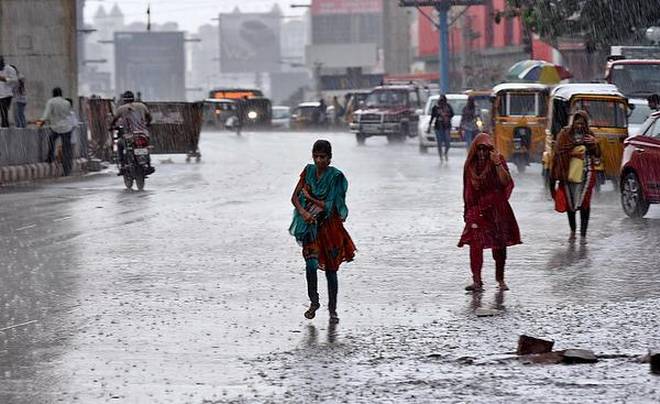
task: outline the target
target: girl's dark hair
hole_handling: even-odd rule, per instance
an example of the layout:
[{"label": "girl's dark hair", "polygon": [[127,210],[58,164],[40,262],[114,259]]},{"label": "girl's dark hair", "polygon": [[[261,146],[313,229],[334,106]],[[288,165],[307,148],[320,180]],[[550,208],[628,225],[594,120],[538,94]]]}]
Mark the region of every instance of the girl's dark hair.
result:
[{"label": "girl's dark hair", "polygon": [[320,139],[315,142],[313,146],[312,153],[324,153],[331,157],[332,155],[332,147],[330,142],[326,140]]}]

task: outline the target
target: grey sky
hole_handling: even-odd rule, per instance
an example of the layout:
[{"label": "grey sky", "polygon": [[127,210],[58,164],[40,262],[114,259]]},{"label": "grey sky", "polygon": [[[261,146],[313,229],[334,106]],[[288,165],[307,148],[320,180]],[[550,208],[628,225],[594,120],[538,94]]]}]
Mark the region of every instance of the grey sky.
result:
[{"label": "grey sky", "polygon": [[151,3],[152,22],[161,23],[172,21],[177,22],[181,29],[192,32],[196,31],[198,26],[208,23],[215,23],[211,20],[221,12],[231,12],[237,5],[243,12],[267,11],[271,9],[275,3],[279,4],[284,15],[300,15],[307,9],[301,8],[291,9],[289,4],[309,4],[312,0],[188,0],[184,1],[180,0],[87,0],[85,11],[85,20],[90,23],[99,5],[103,5],[107,13],[116,2],[125,14],[126,22],[142,21],[146,22],[146,15],[147,5]]}]

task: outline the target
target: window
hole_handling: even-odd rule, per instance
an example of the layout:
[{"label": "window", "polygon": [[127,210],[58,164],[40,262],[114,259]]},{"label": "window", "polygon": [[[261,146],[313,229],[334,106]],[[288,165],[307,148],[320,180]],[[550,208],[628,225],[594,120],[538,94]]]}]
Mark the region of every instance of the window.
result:
[{"label": "window", "polygon": [[541,116],[541,101],[542,95],[537,93],[517,93],[510,92],[498,97],[498,103],[497,108],[500,116]]},{"label": "window", "polygon": [[660,93],[660,64],[623,64],[614,66],[611,73],[612,83],[616,85],[624,94],[628,94],[646,95],[654,93]]},{"label": "window", "polygon": [[408,105],[408,96],[407,92],[403,91],[398,91],[385,90],[381,91],[375,91],[371,93],[368,97],[366,102],[368,106],[393,106]]},{"label": "window", "polygon": [[571,110],[571,114],[578,110],[585,110],[589,116],[589,125],[596,127],[605,127],[626,128],[627,126],[626,106],[621,102],[617,101],[580,99],[573,103]]}]

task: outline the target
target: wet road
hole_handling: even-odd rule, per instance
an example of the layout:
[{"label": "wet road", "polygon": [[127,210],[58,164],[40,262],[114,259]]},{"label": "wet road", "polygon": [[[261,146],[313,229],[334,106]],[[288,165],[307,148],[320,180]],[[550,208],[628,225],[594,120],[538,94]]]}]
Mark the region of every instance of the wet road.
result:
[{"label": "wet road", "polygon": [[[0,403],[69,402],[163,402],[167,403],[262,402],[562,402],[611,401],[659,402],[660,380],[633,359],[651,347],[660,347],[657,309],[660,305],[660,208],[653,206],[645,220],[636,223],[624,217],[616,193],[607,189],[594,200],[588,244],[569,244],[567,218],[555,213],[542,189],[538,165],[522,175],[514,173],[516,185],[512,199],[525,244],[510,249],[506,272],[511,292],[496,293],[492,260],[487,259],[484,271],[487,292],[480,296],[466,295],[461,288],[469,281],[467,250],[455,248],[462,229],[461,171],[465,150],[453,149],[448,164],[440,165],[434,153],[419,156],[415,142],[393,147],[380,139],[369,139],[366,147],[358,147],[348,134],[249,133],[239,137],[224,133],[205,133],[202,140],[203,163],[186,165],[182,156],[157,156],[157,172],[142,193],[123,191],[120,178],[109,175],[0,190]],[[359,249],[357,260],[340,270],[339,325],[329,327],[324,307],[313,322],[303,318],[307,303],[300,249],[286,231],[291,217],[290,192],[303,166],[309,161],[311,144],[320,135],[334,142],[334,164],[345,172],[350,182],[348,228]],[[557,349],[588,348],[608,358],[595,365],[527,365],[509,357],[522,333],[555,339]],[[479,306],[503,309],[497,317],[478,318],[472,311]]]}]

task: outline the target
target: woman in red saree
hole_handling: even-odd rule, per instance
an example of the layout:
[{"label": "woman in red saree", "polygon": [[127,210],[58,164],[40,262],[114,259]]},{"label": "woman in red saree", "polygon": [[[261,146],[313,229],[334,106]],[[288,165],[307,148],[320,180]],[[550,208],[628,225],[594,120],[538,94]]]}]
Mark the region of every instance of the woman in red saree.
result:
[{"label": "woman in red saree", "polygon": [[[595,135],[589,128],[588,115],[585,111],[577,111],[572,117],[570,126],[563,128],[558,135],[554,150],[551,177],[552,191],[555,202],[555,210],[559,212],[567,212],[571,234],[569,239],[574,240],[576,231],[576,211],[580,210],[580,231],[582,239],[586,238],[590,212],[590,200],[597,180],[596,169],[597,162],[601,154]],[[579,159],[582,163],[578,165],[578,174],[569,175],[572,159]],[[558,181],[558,187],[554,187]]]},{"label": "woman in red saree", "polygon": [[513,189],[514,185],[504,158],[495,150],[489,134],[481,133],[474,140],[469,150],[464,169],[464,214],[465,228],[457,246],[461,247],[467,244],[470,246],[470,261],[473,283],[464,289],[471,291],[483,291],[483,285],[481,274],[483,263],[483,249],[491,249],[496,265],[496,280],[501,290],[509,290],[504,280],[504,270],[508,246],[521,244],[519,229],[512,209],[508,201]]}]

